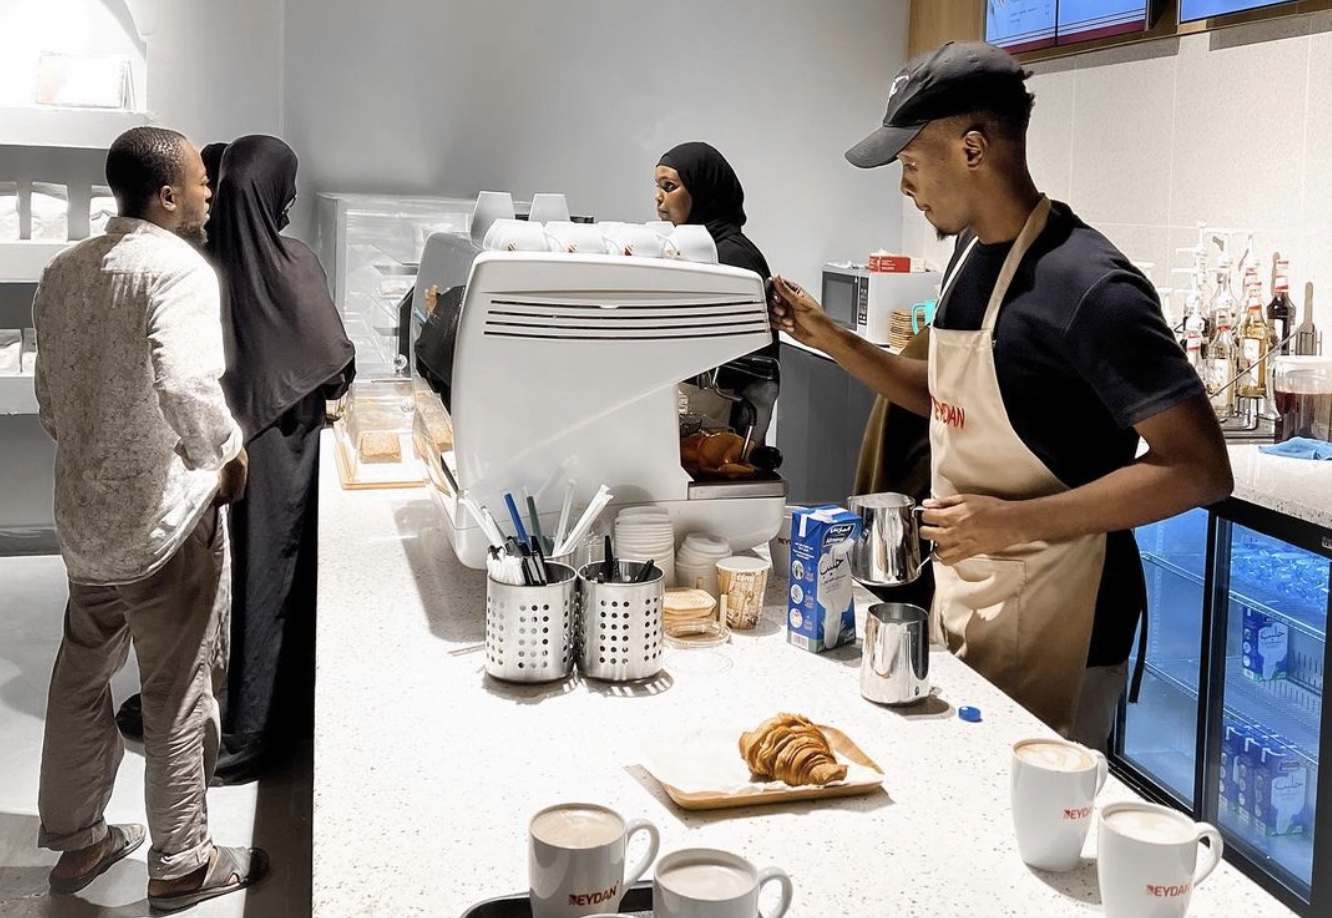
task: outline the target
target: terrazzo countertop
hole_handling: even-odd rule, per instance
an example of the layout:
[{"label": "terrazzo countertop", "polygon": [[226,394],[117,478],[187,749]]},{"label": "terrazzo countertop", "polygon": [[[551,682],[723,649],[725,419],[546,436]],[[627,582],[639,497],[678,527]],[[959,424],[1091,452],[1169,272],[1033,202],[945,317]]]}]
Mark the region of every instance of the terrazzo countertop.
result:
[{"label": "terrazzo countertop", "polygon": [[[910,715],[865,702],[858,693],[859,650],[852,646],[818,656],[787,645],[781,627],[782,585],[775,586],[759,629],[715,650],[667,650],[665,675],[643,686],[596,684],[577,677],[553,685],[522,687],[495,682],[482,673],[484,576],[457,564],[425,490],[343,491],[331,460],[321,470],[317,705],[313,789],[313,913],[316,918],[454,918],[487,897],[526,892],[526,821],[539,807],[580,799],[609,805],[627,818],[646,817],[660,827],[663,853],[687,846],[717,846],[789,872],[796,888],[790,918],[857,916],[1073,916],[1099,913],[1095,863],[1087,859],[1071,874],[1030,872],[1017,857],[1009,813],[1009,755],[1013,741],[1049,731],[944,651],[931,654],[931,676],[938,695]],[[887,773],[883,790],[866,797],[698,813],[679,810],[639,764],[645,739],[700,727],[750,728],[780,710],[796,711],[841,729]],[[1230,865],[1223,865],[1194,893],[1191,917],[1292,914]],[[1099,801],[1132,799],[1135,795],[1112,777]],[[983,709],[983,723],[963,723],[955,710],[966,703]]]},{"label": "terrazzo countertop", "polygon": [[1271,509],[1301,520],[1332,529],[1332,462],[1286,458],[1262,453],[1257,445],[1230,445],[1229,452],[1235,484],[1232,499]]}]

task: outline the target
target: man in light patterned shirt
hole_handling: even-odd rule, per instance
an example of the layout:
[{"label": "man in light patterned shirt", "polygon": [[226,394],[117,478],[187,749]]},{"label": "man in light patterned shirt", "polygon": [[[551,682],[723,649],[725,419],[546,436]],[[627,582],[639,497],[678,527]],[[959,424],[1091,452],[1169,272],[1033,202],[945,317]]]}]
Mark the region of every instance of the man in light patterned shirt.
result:
[{"label": "man in light patterned shirt", "polygon": [[105,231],[56,256],[43,273],[33,309],[39,352],[35,381],[41,423],[56,442],[55,518],[70,585],[64,634],[51,679],[39,795],[40,845],[64,852],[49,876],[52,893],[75,893],[143,843],[143,825],[107,825],[104,815],[124,748],[113,718],[109,681],[134,646],[141,678],[149,851],[149,903],[170,911],[249,885],[266,870],[267,857],[256,849],[215,847],[209,833],[204,797],[219,745],[219,726],[214,691],[225,673],[230,597],[225,514],[220,508],[242,495],[247,471],[241,435],[219,386],[224,366],[218,278],[195,247],[203,242],[210,190],[200,155],[183,137],[166,129],[145,127],[123,133],[107,152],[107,177],[120,209]]}]

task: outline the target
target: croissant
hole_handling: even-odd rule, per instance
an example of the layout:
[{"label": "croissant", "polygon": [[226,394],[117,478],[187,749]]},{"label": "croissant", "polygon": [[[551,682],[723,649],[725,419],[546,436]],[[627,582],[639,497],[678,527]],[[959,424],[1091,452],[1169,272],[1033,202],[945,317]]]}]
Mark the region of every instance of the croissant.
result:
[{"label": "croissant", "polygon": [[755,731],[743,733],[739,740],[739,751],[754,775],[767,779],[778,779],[791,786],[815,784],[822,785],[845,779],[848,766],[838,763],[826,737],[820,729],[805,717],[796,714],[781,713],[763,723]]}]

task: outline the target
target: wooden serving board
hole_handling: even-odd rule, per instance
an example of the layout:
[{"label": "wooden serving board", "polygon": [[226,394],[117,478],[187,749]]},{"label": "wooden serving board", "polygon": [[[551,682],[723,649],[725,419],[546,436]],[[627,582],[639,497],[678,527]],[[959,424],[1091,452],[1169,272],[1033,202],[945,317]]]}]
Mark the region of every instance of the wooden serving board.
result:
[{"label": "wooden serving board", "polygon": [[879,780],[824,786],[779,787],[736,791],[707,791],[685,792],[657,778],[673,802],[685,810],[712,810],[806,800],[826,799],[865,795],[881,789],[883,780],[883,770],[848,737],[838,729],[823,725],[819,725],[837,756],[876,772]]}]

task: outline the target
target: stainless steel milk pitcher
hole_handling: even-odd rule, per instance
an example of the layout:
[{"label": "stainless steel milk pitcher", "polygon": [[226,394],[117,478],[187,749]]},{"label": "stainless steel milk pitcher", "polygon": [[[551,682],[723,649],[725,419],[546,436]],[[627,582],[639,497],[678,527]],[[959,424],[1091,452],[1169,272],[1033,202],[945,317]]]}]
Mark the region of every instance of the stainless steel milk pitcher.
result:
[{"label": "stainless steel milk pitcher", "polygon": [[864,585],[886,587],[906,585],[918,578],[928,558],[922,560],[919,530],[921,509],[911,497],[898,493],[886,492],[848,497],[848,508],[862,518],[861,534],[851,551],[852,574],[855,579]]},{"label": "stainless steel milk pitcher", "polygon": [[867,613],[861,669],[861,692],[864,697],[877,703],[893,705],[914,703],[928,697],[930,691],[929,674],[929,640],[928,613],[920,607],[903,603],[880,603],[871,606]]}]

